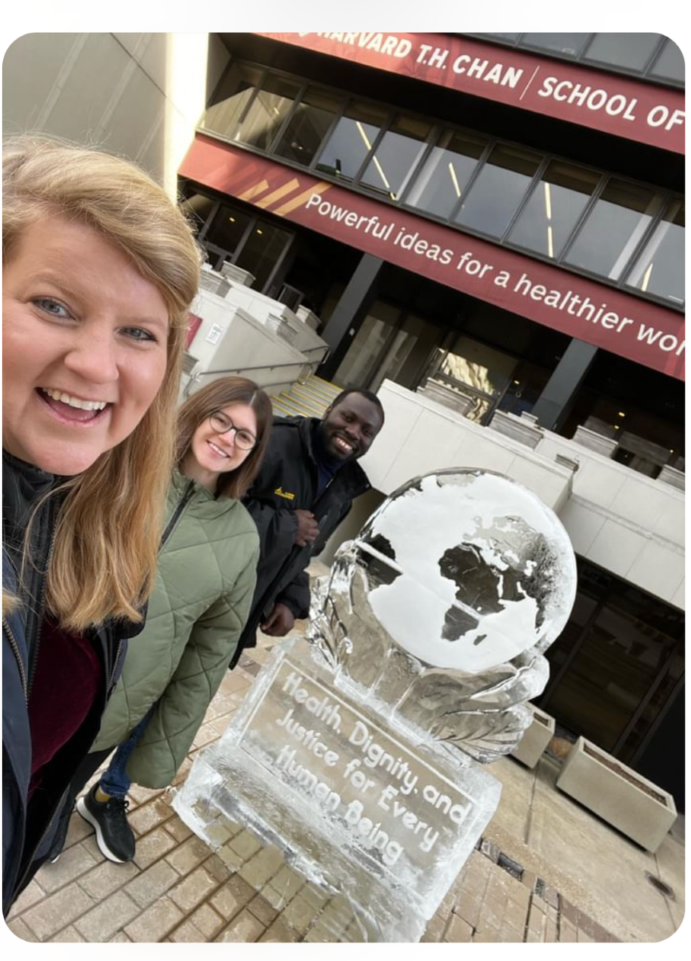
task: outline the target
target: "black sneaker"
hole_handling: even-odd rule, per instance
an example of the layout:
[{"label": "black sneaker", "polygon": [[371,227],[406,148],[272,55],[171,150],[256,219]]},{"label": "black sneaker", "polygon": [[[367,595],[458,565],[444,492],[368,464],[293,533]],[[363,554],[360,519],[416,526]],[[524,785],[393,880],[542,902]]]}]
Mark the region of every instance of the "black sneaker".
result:
[{"label": "black sneaker", "polygon": [[133,859],[136,848],[135,836],[127,821],[126,812],[129,806],[129,800],[113,797],[105,802],[98,801],[94,795],[99,784],[95,784],[88,793],[77,801],[77,812],[95,828],[97,845],[106,858],[117,863],[129,862]]}]

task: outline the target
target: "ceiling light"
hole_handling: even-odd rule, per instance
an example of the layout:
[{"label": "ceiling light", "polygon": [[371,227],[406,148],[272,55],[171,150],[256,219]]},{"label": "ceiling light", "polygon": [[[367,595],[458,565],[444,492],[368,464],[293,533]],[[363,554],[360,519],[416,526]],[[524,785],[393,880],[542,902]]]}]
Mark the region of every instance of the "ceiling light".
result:
[{"label": "ceiling light", "polygon": [[653,267],[653,262],[651,261],[645,273],[641,286],[641,290],[646,293],[649,282]]},{"label": "ceiling light", "polygon": [[552,220],[550,184],[546,182],[544,183],[545,203],[545,207],[547,220]]}]

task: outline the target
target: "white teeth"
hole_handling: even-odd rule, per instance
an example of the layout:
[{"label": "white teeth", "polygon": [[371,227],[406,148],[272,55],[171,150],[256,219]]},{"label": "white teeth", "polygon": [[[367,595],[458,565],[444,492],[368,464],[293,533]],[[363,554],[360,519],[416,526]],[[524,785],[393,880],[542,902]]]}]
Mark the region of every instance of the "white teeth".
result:
[{"label": "white teeth", "polygon": [[108,402],[81,400],[65,393],[54,389],[42,388],[43,392],[53,399],[58,400],[72,407],[87,410],[94,410],[99,411],[105,408]]},{"label": "white teeth", "polygon": [[211,442],[209,442],[209,446],[219,455],[224,457],[228,457],[229,455],[227,454]]},{"label": "white teeth", "polygon": [[337,442],[344,450],[351,451],[353,450],[352,446],[350,445],[341,438],[337,437],[336,440]]}]

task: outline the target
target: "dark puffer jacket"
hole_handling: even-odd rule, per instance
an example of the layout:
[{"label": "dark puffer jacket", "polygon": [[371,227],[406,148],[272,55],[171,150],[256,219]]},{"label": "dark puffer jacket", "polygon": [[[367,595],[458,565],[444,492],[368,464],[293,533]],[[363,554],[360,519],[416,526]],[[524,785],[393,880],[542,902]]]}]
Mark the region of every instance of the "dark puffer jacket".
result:
[{"label": "dark puffer jacket", "polygon": [[[309,581],[306,571],[312,557],[321,553],[328,539],[350,510],[353,500],[371,488],[366,474],[356,462],[345,463],[334,475],[322,492],[317,497],[317,481],[318,471],[313,448],[313,431],[318,423],[316,418],[276,417],[269,443],[260,471],[244,500],[245,505],[257,526],[261,543],[260,560],[257,573],[257,585],[250,615],[232,664],[237,662],[241,649],[256,646],[256,631],[264,616],[269,614],[276,602],[285,603],[297,618],[308,617],[310,600]],[[297,520],[294,512],[298,509],[313,511],[321,532],[313,544],[301,547],[295,544]]]},{"label": "dark puffer jacket", "polygon": [[[46,858],[54,840],[63,807],[68,803],[68,787],[75,772],[86,755],[97,732],[109,696],[117,680],[127,646],[127,638],[139,633],[141,626],[120,621],[89,630],[86,634],[102,664],[101,683],[91,709],[80,727],[43,771],[41,789],[32,801],[29,818],[28,792],[32,766],[32,747],[28,707],[35,664],[40,654],[40,635],[44,620],[43,600],[45,567],[52,542],[60,500],[59,493],[48,499],[32,525],[32,557],[36,563],[27,565],[21,595],[18,588],[24,530],[35,505],[41,497],[55,486],[58,479],[3,452],[3,592],[17,599],[3,620],[3,910],[5,914]],[[69,699],[71,691],[55,691],[55,697]]]}]

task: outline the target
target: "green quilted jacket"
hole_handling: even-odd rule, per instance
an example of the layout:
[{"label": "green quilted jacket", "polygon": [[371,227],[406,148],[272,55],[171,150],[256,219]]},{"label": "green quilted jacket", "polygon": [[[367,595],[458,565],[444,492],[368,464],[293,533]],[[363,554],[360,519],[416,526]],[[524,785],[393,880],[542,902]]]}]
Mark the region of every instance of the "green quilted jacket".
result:
[{"label": "green quilted jacket", "polygon": [[155,709],[128,763],[127,772],[134,782],[151,789],[169,786],[187,754],[212,699],[222,681],[250,611],[255,585],[260,542],[255,525],[242,503],[224,496],[216,499],[206,488],[176,472],[168,492],[166,520],[155,586],[149,601],[146,625],[142,633],[130,642],[123,671],[104,715],[100,732],[91,750],[96,752],[121,744],[153,705]]}]

